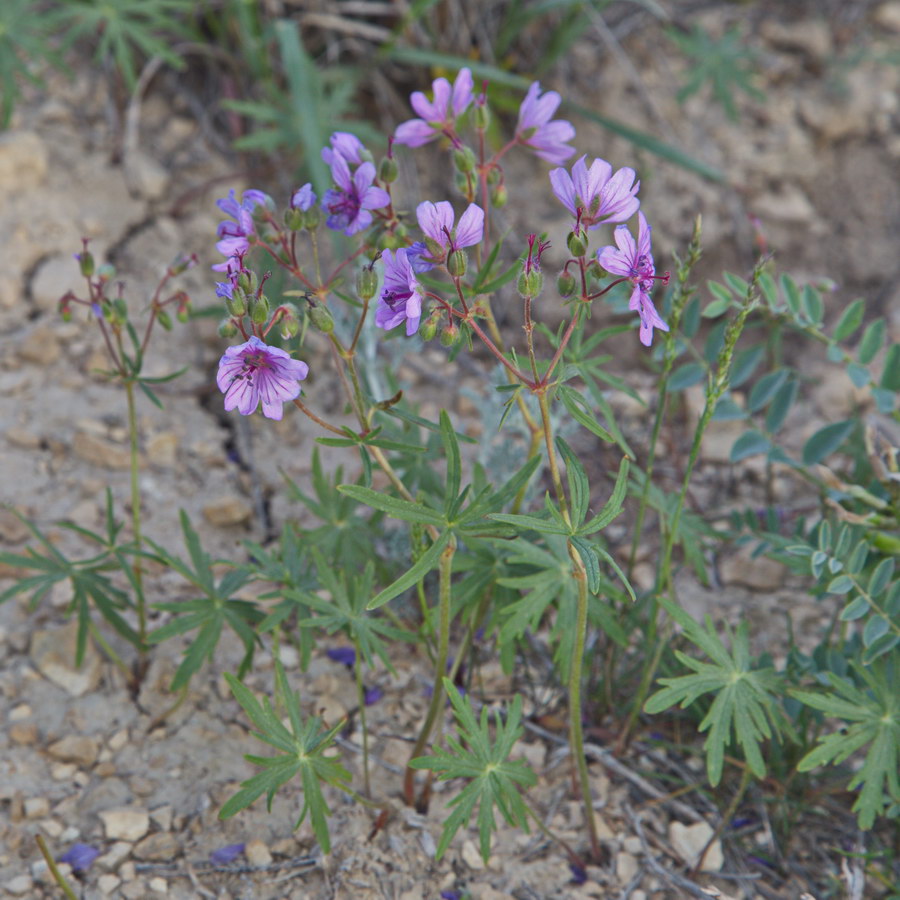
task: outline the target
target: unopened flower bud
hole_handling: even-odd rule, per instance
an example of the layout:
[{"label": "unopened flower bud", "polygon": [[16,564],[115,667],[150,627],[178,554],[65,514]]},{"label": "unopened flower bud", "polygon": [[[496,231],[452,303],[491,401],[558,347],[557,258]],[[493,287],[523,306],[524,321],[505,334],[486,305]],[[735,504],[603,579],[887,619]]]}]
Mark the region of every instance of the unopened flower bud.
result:
[{"label": "unopened flower bud", "polygon": [[176,310],[176,317],[180,323],[186,323],[190,320],[191,306],[189,297],[185,294],[182,299],[179,300]]},{"label": "unopened flower bud", "polygon": [[367,266],[360,270],[357,276],[356,291],[359,298],[364,301],[372,299],[375,295],[378,285],[378,277],[374,270]]},{"label": "unopened flower bud", "polygon": [[420,325],[418,333],[421,338],[425,341],[431,341],[436,335],[438,326],[444,312],[438,307],[433,310],[430,314]]},{"label": "unopened flower bud", "polygon": [[127,320],[128,314],[127,306],[125,300],[121,297],[117,297],[113,302],[114,313],[118,320],[123,323]]},{"label": "unopened flower bud", "polygon": [[71,321],[72,315],[71,303],[67,297],[63,297],[59,302],[59,312],[64,322],[68,322]]},{"label": "unopened flower bud", "polygon": [[292,207],[285,210],[283,220],[286,228],[292,231],[301,231],[305,226],[305,213],[302,209]]},{"label": "unopened flower bud", "polygon": [[379,169],[379,178],[384,184],[393,183],[397,178],[399,173],[399,169],[395,159],[388,157],[382,159]]},{"label": "unopened flower bud", "polygon": [[157,320],[162,328],[167,331],[171,331],[173,326],[171,317],[167,311],[160,308],[157,312]]},{"label": "unopened flower bud", "polygon": [[518,278],[517,283],[517,289],[522,297],[529,297],[533,298],[539,296],[543,288],[543,276],[540,271],[532,269],[531,271],[522,272]]},{"label": "unopened flower bud", "polygon": [[476,101],[474,108],[474,122],[476,129],[485,130],[489,127],[491,119],[490,111],[486,103],[480,103]]},{"label": "unopened flower bud", "polygon": [[261,295],[257,297],[250,298],[250,313],[251,321],[257,325],[264,325],[269,318],[270,308],[269,302],[265,295]]},{"label": "unopened flower bud", "polygon": [[447,259],[447,266],[449,274],[454,277],[461,277],[465,275],[467,268],[467,258],[466,254],[463,250],[457,249],[450,252]]},{"label": "unopened flower bud", "polygon": [[105,283],[111,281],[115,278],[116,272],[115,267],[109,263],[104,263],[96,269],[96,274],[101,281]]},{"label": "unopened flower bud", "polygon": [[196,265],[198,261],[195,254],[185,255],[187,254],[179,254],[171,264],[169,268],[170,273],[174,276],[179,275]]},{"label": "unopened flower bud", "polygon": [[255,273],[246,270],[242,270],[238,275],[237,282],[239,287],[248,295],[255,294],[258,286],[258,282]]},{"label": "unopened flower bud", "polygon": [[587,252],[588,241],[588,237],[585,230],[581,228],[577,231],[572,231],[567,238],[567,246],[570,252],[574,257],[579,258],[584,257]]},{"label": "unopened flower bud", "polygon": [[454,161],[457,171],[463,173],[469,173],[474,172],[477,165],[477,160],[473,151],[468,147],[462,147],[454,151]]},{"label": "unopened flower bud", "polygon": [[440,341],[441,345],[448,348],[454,346],[460,338],[460,331],[456,324],[451,321],[442,330],[440,336]]},{"label": "unopened flower bud", "polygon": [[458,193],[462,195],[467,195],[469,188],[469,179],[465,173],[457,171],[454,177],[454,186]]},{"label": "unopened flower bud", "polygon": [[397,224],[394,228],[394,233],[396,237],[403,239],[407,238],[408,232],[408,227],[401,222]]},{"label": "unopened flower bud", "polygon": [[89,278],[94,274],[95,266],[93,255],[85,249],[82,253],[76,255],[76,259],[78,260],[82,276]]},{"label": "unopened flower bud", "polygon": [[108,321],[112,322],[115,317],[115,313],[112,304],[108,299],[103,299],[101,306],[101,310],[102,318]]},{"label": "unopened flower bud", "polygon": [[504,185],[501,184],[494,187],[491,191],[491,201],[493,206],[498,209],[502,208],[508,203],[508,192]]},{"label": "unopened flower bud", "polygon": [[316,230],[320,225],[322,217],[320,208],[317,206],[313,206],[303,213],[304,227],[311,232]]},{"label": "unopened flower bud", "polygon": [[243,291],[239,289],[235,289],[231,298],[225,298],[225,302],[226,308],[230,315],[239,318],[243,317],[247,311],[247,306],[245,300],[245,295]]},{"label": "unopened flower bud", "polygon": [[557,289],[561,297],[567,298],[573,295],[576,289],[576,280],[574,276],[564,270],[557,278]]},{"label": "unopened flower bud", "polygon": [[220,323],[218,327],[218,332],[219,336],[226,339],[236,336],[238,332],[237,326],[231,318],[225,318]]},{"label": "unopened flower bud", "polygon": [[334,322],[333,317],[328,308],[321,304],[314,305],[310,304],[308,312],[309,318],[314,327],[326,334],[331,334],[334,330]]}]

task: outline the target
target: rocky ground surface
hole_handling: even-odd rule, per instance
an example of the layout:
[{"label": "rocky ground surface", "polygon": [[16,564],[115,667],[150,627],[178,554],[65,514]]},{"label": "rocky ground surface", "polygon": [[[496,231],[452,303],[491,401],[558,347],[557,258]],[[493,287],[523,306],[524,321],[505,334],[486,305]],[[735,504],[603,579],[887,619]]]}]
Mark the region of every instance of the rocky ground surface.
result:
[{"label": "rocky ground surface", "polygon": [[[167,689],[183,649],[174,641],[158,649],[137,697],[92,645],[80,671],[73,668],[75,629],[63,613],[71,597],[59,589],[34,611],[17,599],[0,607],[0,892],[30,898],[57,896],[33,838],[42,834],[57,856],[79,841],[102,852],[78,885],[84,898],[381,898],[431,900],[444,891],[468,891],[475,900],[611,897],[658,900],[695,895],[683,874],[712,833],[717,811],[696,792],[687,802],[667,797],[652,776],[663,771],[696,781],[696,774],[641,744],[623,761],[595,747],[591,766],[606,862],[588,869],[586,884],[575,885],[565,856],[540,836],[501,828],[491,862],[481,862],[474,833],[460,836],[438,864],[433,855],[444,811],[440,790],[426,818],[401,807],[399,767],[426,703],[427,665],[415,655],[395,661],[398,677],[375,670],[384,698],[369,711],[382,795],[396,809],[387,826],[370,840],[374,816],[341,795],[331,795],[334,847],[326,858],[316,850],[308,824],[292,830],[299,806],[295,788],[223,824],[216,811],[253,769],[241,756],[259,749],[222,676],[240,661],[241,647],[225,639],[178,709],[162,718],[174,699]],[[72,255],[88,235],[96,256],[114,262],[139,306],[176,252],[197,252],[202,263],[181,280],[200,306],[212,301],[216,198],[242,183],[234,161],[207,137],[180,97],[150,87],[116,164],[104,79],[87,69],[29,97],[0,141],[0,210],[6,274],[0,282],[0,422],[4,504],[37,522],[65,551],[80,548],[75,535],[53,524],[64,519],[90,529],[101,526],[107,486],[124,518],[128,500],[126,408],[123,394],[96,372],[105,362],[94,324],[79,315],[64,324],[55,311],[61,294],[81,287]],[[585,103],[681,146],[729,175],[725,187],[640,153],[637,160],[658,260],[684,245],[697,212],[704,214],[705,258],[700,277],[718,277],[723,266],[744,273],[754,255],[750,215],[757,217],[780,266],[800,279],[834,279],[829,317],[859,294],[891,318],[894,340],[900,339],[900,287],[896,237],[900,223],[900,69],[878,60],[900,41],[900,2],[850,4],[836,17],[808,5],[791,21],[759,6],[715,5],[701,20],[716,31],[742,16],[762,61],[759,80],[766,102],[743,97],[735,123],[703,94],[680,106],[673,97],[685,66],[645,18],[614,36],[599,28],[580,43],[559,79]],[[139,405],[145,534],[178,552],[179,510],[186,509],[211,554],[240,555],[244,539],[263,540],[300,511],[281,492],[281,470],[302,485],[308,480],[314,435],[301,417],[289,415],[280,423],[224,415],[213,377],[222,346],[209,319],[180,326],[153,346],[150,375],[188,367],[186,374],[160,391],[166,409]],[[835,821],[795,847],[773,848],[765,831],[716,839],[695,882],[724,897],[795,897],[849,880],[832,846],[850,820]],[[750,618],[757,647],[782,648],[780,612],[788,611],[799,634],[821,615],[814,602],[795,590],[780,566],[734,551],[716,560],[717,585],[705,590],[684,577],[681,597],[691,612]],[[582,813],[571,794],[563,731],[531,725],[519,751],[541,776],[532,798],[550,826],[575,846],[583,841]],[[750,460],[736,472],[727,462],[735,428],[716,426],[705,443],[695,503],[722,516],[755,496],[762,473]],[[798,447],[813,430],[842,416],[859,400],[849,381],[814,348],[804,348],[809,401],[794,420]],[[306,674],[289,647],[281,657],[304,701],[334,722],[355,707],[354,679],[319,647]],[[400,370],[400,380],[482,429],[483,382],[469,370],[456,373],[452,394],[427,374],[444,366],[443,352],[430,348]],[[578,148],[621,165],[636,161],[628,143],[578,122]],[[549,231],[565,226],[539,165],[527,160],[517,172],[540,187],[536,204]],[[21,552],[31,537],[19,518],[0,509],[0,545]],[[485,695],[501,701],[519,686],[488,660],[480,673]],[[315,365],[305,391],[314,403],[336,405],[336,389]],[[647,433],[645,409],[612,396],[628,434]],[[150,574],[154,599],[185,598],[186,587],[175,575]],[[634,365],[638,344],[621,352],[632,384],[649,398],[653,379]],[[815,503],[786,472],[775,480],[781,503]],[[273,660],[262,653],[246,684],[271,694]],[[788,878],[751,863],[754,843],[787,862]],[[688,426],[659,473],[676,481]],[[209,853],[241,842],[245,853],[232,862],[213,864]],[[359,733],[344,738],[345,762],[354,767]],[[697,416],[702,396],[688,392],[684,420]],[[18,573],[0,569],[0,589]]]}]

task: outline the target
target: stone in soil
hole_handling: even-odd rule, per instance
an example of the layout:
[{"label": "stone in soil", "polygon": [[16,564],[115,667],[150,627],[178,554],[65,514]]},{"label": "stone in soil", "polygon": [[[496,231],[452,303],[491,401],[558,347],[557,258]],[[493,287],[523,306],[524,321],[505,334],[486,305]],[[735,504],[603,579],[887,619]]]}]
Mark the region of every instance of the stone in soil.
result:
[{"label": "stone in soil", "polygon": [[84,768],[89,768],[95,763],[99,750],[99,744],[95,739],[84,735],[68,735],[50,745],[47,749],[49,755],[60,761],[74,763]]},{"label": "stone in soil", "polygon": [[133,807],[120,807],[99,812],[99,816],[103,822],[106,838],[113,840],[138,841],[149,831],[150,819],[146,809]]},{"label": "stone in soil", "polygon": [[[694,866],[700,854],[712,837],[714,832],[711,826],[705,822],[699,822],[686,826],[676,820],[669,824],[669,837],[672,847],[688,866]],[[715,872],[720,871],[724,862],[721,843],[717,838],[711,845],[704,855],[702,863],[700,867],[702,871]]]}]

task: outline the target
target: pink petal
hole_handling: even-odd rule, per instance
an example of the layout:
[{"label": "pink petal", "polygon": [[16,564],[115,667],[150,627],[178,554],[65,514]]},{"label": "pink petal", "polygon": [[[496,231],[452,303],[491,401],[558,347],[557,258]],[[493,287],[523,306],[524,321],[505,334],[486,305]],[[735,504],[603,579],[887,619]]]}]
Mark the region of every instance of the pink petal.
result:
[{"label": "pink petal", "polygon": [[412,147],[417,147],[421,146],[437,137],[441,133],[430,126],[422,118],[409,120],[399,125],[395,131],[394,136],[395,143],[401,144]]},{"label": "pink petal", "polygon": [[572,178],[564,168],[557,168],[550,171],[549,175],[554,193],[563,205],[574,215],[577,213],[574,182]]},{"label": "pink petal", "polygon": [[455,246],[460,247],[467,247],[480,243],[483,237],[484,217],[484,212],[481,207],[476,204],[472,203],[464,212],[460,218],[456,231]]},{"label": "pink petal", "polygon": [[429,201],[424,201],[417,206],[416,214],[419,225],[423,232],[430,238],[443,247],[447,247],[448,239],[444,229],[448,232],[452,230],[454,217],[452,206],[448,201],[440,201],[436,204]]}]

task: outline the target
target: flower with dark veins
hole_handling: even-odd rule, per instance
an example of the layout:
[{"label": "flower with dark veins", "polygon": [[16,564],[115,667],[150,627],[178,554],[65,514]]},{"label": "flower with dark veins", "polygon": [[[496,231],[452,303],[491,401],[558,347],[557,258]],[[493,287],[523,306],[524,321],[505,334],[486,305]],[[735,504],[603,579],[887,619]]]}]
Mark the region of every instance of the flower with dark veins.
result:
[{"label": "flower with dark veins", "polygon": [[426,237],[426,244],[434,263],[442,260],[448,249],[454,250],[479,244],[483,238],[484,220],[484,212],[478,204],[471,203],[460,217],[458,224],[454,226],[454,214],[452,204],[447,201],[432,202],[424,201],[417,206],[416,213],[419,225]]},{"label": "flower with dark veins", "polygon": [[256,336],[251,336],[247,342],[228,348],[219,363],[217,379],[218,388],[224,393],[224,407],[227,412],[237,407],[239,414],[251,415],[261,403],[264,416],[276,420],[281,420],[283,415],[283,403],[294,399],[300,395],[299,381],[305,379],[308,373],[307,363],[294,359],[284,350],[270,346]]},{"label": "flower with dark veins", "polygon": [[626,166],[614,173],[611,165],[603,159],[595,158],[588,169],[585,161],[586,157],[582,156],[572,167],[571,175],[563,168],[553,169],[549,175],[554,193],[563,205],[577,218],[580,210],[580,225],[593,229],[606,222],[619,223],[627,221],[639,208],[640,202],[636,196],[641,183],[635,180],[635,171]]},{"label": "flower with dark veins", "polygon": [[452,88],[446,78],[438,78],[433,83],[433,101],[429,101],[422,92],[414,92],[410,98],[411,105],[420,118],[409,120],[400,124],[395,131],[394,139],[396,143],[418,148],[444,134],[453,135],[456,119],[468,109],[473,99],[473,80],[470,68],[464,68],[459,71]]},{"label": "flower with dark veins", "polygon": [[575,137],[575,130],[571,123],[566,120],[550,120],[562,100],[556,91],[546,91],[541,96],[540,82],[534,82],[530,87],[520,107],[515,135],[518,142],[534,150],[537,156],[551,163],[563,164],[576,150],[566,143]]},{"label": "flower with dark veins", "polygon": [[338,188],[328,190],[323,199],[322,206],[328,215],[326,225],[333,230],[342,230],[344,234],[350,236],[368,227],[372,222],[373,217],[370,210],[379,209],[389,205],[391,201],[390,195],[384,190],[373,185],[376,172],[374,164],[370,162],[364,162],[351,174],[347,161],[338,154],[333,154],[331,166],[332,177]]},{"label": "flower with dark veins", "polygon": [[393,253],[389,250],[385,250],[382,255],[385,267],[384,286],[377,306],[375,321],[377,326],[386,330],[390,330],[405,321],[407,337],[417,332],[422,312],[423,289],[417,279],[406,248],[400,248]]},{"label": "flower with dark veins", "polygon": [[651,346],[654,328],[668,332],[668,326],[658,314],[650,297],[650,292],[656,279],[668,282],[668,273],[664,276],[656,276],[651,249],[651,230],[643,213],[638,212],[638,239],[636,243],[626,225],[620,225],[614,230],[617,247],[607,246],[597,251],[598,262],[605,270],[628,280],[633,287],[628,309],[639,312],[640,322],[640,341],[646,346]]}]

